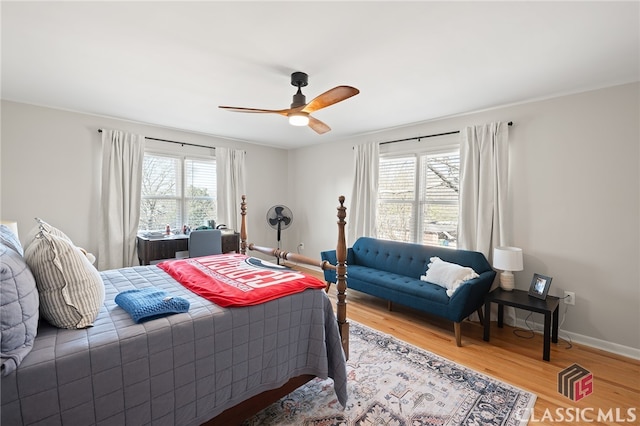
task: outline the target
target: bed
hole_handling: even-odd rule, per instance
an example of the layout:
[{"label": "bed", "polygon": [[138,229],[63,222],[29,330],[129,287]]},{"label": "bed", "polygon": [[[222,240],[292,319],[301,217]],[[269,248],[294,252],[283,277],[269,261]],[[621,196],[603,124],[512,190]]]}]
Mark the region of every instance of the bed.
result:
[{"label": "bed", "polygon": [[[155,265],[133,267],[100,272],[105,290],[104,302],[92,327],[77,329],[57,328],[41,320],[31,349],[14,371],[2,377],[1,386],[2,402],[0,423],[8,425],[200,425],[232,425],[238,423],[315,377],[333,377],[336,397],[343,405],[346,401],[346,358],[348,354],[348,323],[346,317],[346,258],[344,197],[340,197],[338,209],[338,263],[333,265],[291,253],[247,243],[246,201],[243,195],[241,210],[241,255],[253,250],[287,260],[336,270],[339,278],[337,307],[335,312],[324,289],[304,291],[252,306],[223,308],[189,291],[163,270]],[[189,302],[189,311],[138,323],[115,302],[115,296],[127,290],[151,287],[155,287]]]}]

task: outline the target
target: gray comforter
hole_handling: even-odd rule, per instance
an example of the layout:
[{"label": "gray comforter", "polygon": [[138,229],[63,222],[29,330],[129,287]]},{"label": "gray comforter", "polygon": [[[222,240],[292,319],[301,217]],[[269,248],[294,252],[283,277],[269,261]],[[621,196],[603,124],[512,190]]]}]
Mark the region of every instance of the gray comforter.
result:
[{"label": "gray comforter", "polygon": [[[347,399],[345,362],[335,317],[330,301],[323,290],[311,290],[252,307],[222,308],[188,291],[162,270],[152,265],[101,272],[106,288],[105,303],[93,327],[80,330],[57,329],[45,323],[40,324],[34,347],[16,371],[1,380],[1,425],[195,425],[211,419],[226,409],[263,391],[281,386],[292,377],[303,374],[312,374],[322,378],[332,377],[338,400],[344,405]],[[119,291],[150,286],[161,288],[173,295],[186,298],[190,303],[190,311],[138,324],[113,301]]]}]

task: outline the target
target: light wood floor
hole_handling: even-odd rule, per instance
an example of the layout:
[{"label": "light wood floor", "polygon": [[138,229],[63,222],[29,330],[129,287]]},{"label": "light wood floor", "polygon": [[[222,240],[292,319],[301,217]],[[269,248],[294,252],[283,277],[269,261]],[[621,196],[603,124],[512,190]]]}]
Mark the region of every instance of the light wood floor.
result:
[{"label": "light wood floor", "polygon": [[[542,361],[542,335],[536,334],[531,338],[518,337],[514,332],[514,328],[506,325],[502,330],[492,321],[490,342],[483,341],[483,327],[477,322],[465,321],[462,325],[462,347],[456,347],[452,323],[395,304],[392,312],[388,311],[386,301],[352,290],[347,295],[347,315],[349,319],[376,329],[475,370],[536,394],[537,398],[532,419],[529,424],[559,424],[561,419],[566,424],[594,424],[621,425],[640,424],[640,361],[574,343],[570,346],[560,330],[560,342],[551,346],[551,362]],[[557,377],[559,372],[575,362],[593,374],[593,393],[577,402],[572,401],[557,391]],[[329,295],[335,301],[335,285],[332,285]],[[322,279],[322,275],[315,271],[305,270],[310,273]],[[611,418],[601,417],[598,423],[599,410]]]}]

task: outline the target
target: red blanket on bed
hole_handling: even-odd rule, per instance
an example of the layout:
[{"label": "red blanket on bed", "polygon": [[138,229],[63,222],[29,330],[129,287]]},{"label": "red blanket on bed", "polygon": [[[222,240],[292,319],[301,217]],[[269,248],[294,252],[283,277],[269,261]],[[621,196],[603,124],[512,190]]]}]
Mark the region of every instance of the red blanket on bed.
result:
[{"label": "red blanket on bed", "polygon": [[290,269],[240,254],[225,254],[161,262],[157,265],[168,273],[184,286],[199,295],[223,307],[257,305],[281,297],[300,292],[308,288],[325,288],[325,283],[318,279]]}]

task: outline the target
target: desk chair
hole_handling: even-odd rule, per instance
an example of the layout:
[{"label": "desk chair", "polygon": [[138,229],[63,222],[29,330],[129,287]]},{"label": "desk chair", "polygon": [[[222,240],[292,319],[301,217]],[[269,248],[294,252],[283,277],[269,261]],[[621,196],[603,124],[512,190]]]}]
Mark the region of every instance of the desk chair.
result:
[{"label": "desk chair", "polygon": [[217,229],[207,229],[205,230],[195,230],[190,233],[189,238],[189,258],[218,254],[222,254],[222,248],[221,231]]}]

